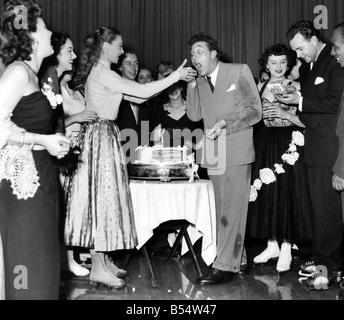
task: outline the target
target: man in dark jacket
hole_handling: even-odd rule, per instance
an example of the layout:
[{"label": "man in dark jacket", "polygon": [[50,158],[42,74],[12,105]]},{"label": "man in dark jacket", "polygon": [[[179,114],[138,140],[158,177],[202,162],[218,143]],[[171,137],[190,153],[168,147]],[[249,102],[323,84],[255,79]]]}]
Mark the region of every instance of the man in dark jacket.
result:
[{"label": "man in dark jacket", "polygon": [[296,91],[281,94],[276,97],[282,102],[299,105],[300,119],[305,125],[305,159],[308,170],[308,175],[313,211],[313,236],[312,259],[301,266],[300,274],[309,276],[305,284],[309,290],[316,290],[327,289],[331,285],[337,285],[341,278],[341,252],[343,229],[343,221],[340,194],[332,186],[332,169],[338,154],[338,138],[335,131],[335,125],[344,85],[344,71],[336,62],[331,55],[332,45],[325,43],[321,40],[319,32],[310,21],[300,21],[291,26],[287,33],[287,37],[291,48],[297,53],[297,57],[303,61],[299,71],[300,75],[301,93]]}]

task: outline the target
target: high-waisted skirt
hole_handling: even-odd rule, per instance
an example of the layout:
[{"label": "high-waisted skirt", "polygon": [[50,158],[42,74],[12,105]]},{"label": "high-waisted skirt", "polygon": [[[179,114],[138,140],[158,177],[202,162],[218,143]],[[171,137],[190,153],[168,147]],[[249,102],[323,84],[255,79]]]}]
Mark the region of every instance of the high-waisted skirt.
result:
[{"label": "high-waisted skirt", "polygon": [[252,167],[252,184],[259,176],[259,170],[266,168],[274,169],[274,164],[282,164],[286,173],[276,174],[276,181],[269,184],[263,184],[255,201],[249,203],[247,226],[246,235],[251,237],[274,240],[281,242],[286,241],[293,243],[303,243],[312,241],[312,207],[308,185],[307,168],[303,159],[303,147],[297,147],[299,158],[294,165],[290,165],[284,162],[281,157],[289,148],[292,138],[292,132],[300,129],[294,126],[287,127],[262,127],[255,136],[256,160]]},{"label": "high-waisted skirt", "polygon": [[104,252],[125,249],[133,249],[137,244],[137,238],[126,163],[126,159],[122,151],[121,146],[118,127],[112,120],[99,120],[82,126],[78,141],[81,151],[77,169],[65,180],[66,196],[66,216],[64,232],[65,245],[85,247]]}]

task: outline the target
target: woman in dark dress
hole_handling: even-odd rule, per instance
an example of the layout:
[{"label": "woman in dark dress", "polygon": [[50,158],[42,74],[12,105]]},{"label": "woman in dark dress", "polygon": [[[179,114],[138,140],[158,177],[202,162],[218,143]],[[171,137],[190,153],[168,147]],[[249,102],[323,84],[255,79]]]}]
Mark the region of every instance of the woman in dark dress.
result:
[{"label": "woman in dark dress", "polygon": [[[154,110],[151,117],[155,127],[151,138],[155,144],[163,142],[165,147],[175,147],[187,145],[187,146],[192,147],[192,138],[198,136],[193,130],[200,129],[198,137],[201,137],[203,133],[203,125],[201,121],[196,123],[192,121],[187,117],[186,112],[185,87],[183,82],[179,81],[168,88],[163,92],[167,96],[166,103]],[[194,144],[199,141],[194,140]]]},{"label": "woman in dark dress", "polygon": [[[40,7],[34,0],[11,0],[5,2],[5,9],[2,27],[6,35],[7,43],[4,50],[7,54],[5,63],[7,67],[0,81],[0,231],[3,243],[5,267],[6,298],[12,300],[47,300],[58,299],[60,275],[58,229],[58,194],[56,170],[50,155],[62,158],[68,153],[71,141],[60,134],[52,134],[52,119],[53,109],[51,105],[59,98],[51,95],[50,102],[40,89],[38,82],[37,73],[44,58],[52,54],[50,42],[51,33],[46,27],[41,15]],[[27,26],[19,28],[16,14],[17,6],[21,5],[27,7]]]},{"label": "woman in dark dress", "polygon": [[[263,123],[257,127],[255,138],[256,160],[252,168],[252,186],[251,191],[255,191],[250,201],[248,214],[247,229],[246,235],[253,238],[268,239],[267,248],[260,254],[254,258],[254,263],[264,263],[273,258],[278,258],[276,269],[280,274],[289,271],[292,260],[291,249],[292,245],[311,241],[312,235],[311,224],[311,206],[307,181],[307,173],[303,158],[303,147],[295,145],[290,146],[293,139],[293,132],[303,132],[304,125],[299,119],[296,106],[279,103],[270,89],[269,85],[278,83],[287,86],[287,77],[295,63],[295,56],[284,44],[277,44],[265,50],[261,61],[262,67],[269,72],[270,79],[258,85],[258,89],[261,95],[263,111]],[[293,164],[289,164],[281,158],[290,148],[298,153],[299,159]],[[267,181],[261,175],[261,169],[271,169],[276,179],[267,184],[260,181]],[[296,82],[292,86],[299,86]],[[283,167],[275,167],[276,164]],[[282,168],[284,172],[280,173]]]}]

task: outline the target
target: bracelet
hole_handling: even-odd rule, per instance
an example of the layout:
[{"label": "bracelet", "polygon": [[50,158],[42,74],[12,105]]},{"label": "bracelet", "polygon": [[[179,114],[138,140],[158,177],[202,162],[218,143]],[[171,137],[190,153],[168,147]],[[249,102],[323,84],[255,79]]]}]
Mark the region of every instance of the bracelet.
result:
[{"label": "bracelet", "polygon": [[32,133],[32,140],[30,145],[30,149],[32,150],[35,144],[35,133]]},{"label": "bracelet", "polygon": [[21,139],[19,147],[22,148],[24,144],[25,133],[24,129],[22,132],[21,130]]}]

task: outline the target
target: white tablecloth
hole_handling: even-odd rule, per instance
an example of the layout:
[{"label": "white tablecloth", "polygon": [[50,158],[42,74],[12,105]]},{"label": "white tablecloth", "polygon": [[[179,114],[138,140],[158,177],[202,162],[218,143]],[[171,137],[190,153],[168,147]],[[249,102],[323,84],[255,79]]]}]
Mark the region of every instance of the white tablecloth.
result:
[{"label": "white tablecloth", "polygon": [[[202,258],[208,266],[214,261],[216,254],[216,222],[215,199],[213,186],[211,180],[200,180],[190,183],[187,181],[178,181],[164,182],[148,180],[130,180],[130,186],[133,203],[135,221],[138,238],[138,244],[137,249],[139,249],[152,237],[154,229],[164,222],[171,220],[186,220],[192,224],[187,229],[193,244],[202,236]],[[184,238],[182,244],[182,254],[189,251]]]}]

